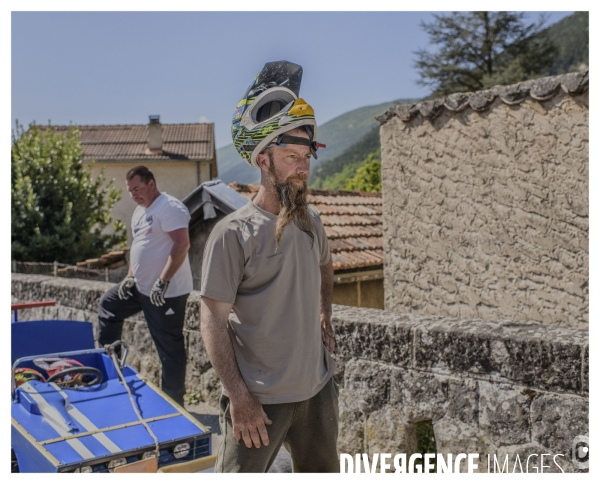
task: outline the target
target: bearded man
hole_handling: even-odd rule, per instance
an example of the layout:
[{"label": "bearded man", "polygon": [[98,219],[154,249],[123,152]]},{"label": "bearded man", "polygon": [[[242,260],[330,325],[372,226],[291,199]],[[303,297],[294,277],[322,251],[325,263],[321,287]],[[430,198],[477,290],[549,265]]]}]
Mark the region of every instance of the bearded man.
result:
[{"label": "bearded man", "polygon": [[[263,135],[265,124],[275,120],[277,129],[275,133],[260,140],[252,154],[251,164],[261,170],[261,186],[253,200],[218,223],[211,232],[204,251],[201,288],[201,332],[210,360],[222,382],[223,392],[220,401],[220,423],[223,440],[217,451],[216,472],[267,472],[282,444],[291,452],[293,472],[340,472],[337,449],[338,425],[338,388],[332,376],[335,370],[333,358],[334,336],[331,324],[332,262],[325,230],[317,212],[307,204],[307,183],[311,156],[316,154],[314,113],[302,99],[295,99],[283,109],[285,99],[277,105],[259,105],[259,115],[255,109],[252,119]],[[300,120],[294,114],[294,110],[305,114]]]}]

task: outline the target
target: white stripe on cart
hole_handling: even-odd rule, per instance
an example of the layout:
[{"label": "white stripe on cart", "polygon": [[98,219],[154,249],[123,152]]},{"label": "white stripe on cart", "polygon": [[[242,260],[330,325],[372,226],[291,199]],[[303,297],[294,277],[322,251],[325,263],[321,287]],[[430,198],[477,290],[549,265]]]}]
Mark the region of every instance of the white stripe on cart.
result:
[{"label": "white stripe on cart", "polygon": [[[41,414],[53,428],[61,437],[72,435],[66,426],[63,418],[58,411],[58,410],[48,403],[40,393],[28,382],[27,382],[20,386],[20,388],[27,392],[35,402],[37,404]],[[96,456],[78,439],[70,439],[66,441],[83,459],[91,459]]]},{"label": "white stripe on cart", "polygon": [[[92,431],[99,430],[82,412],[69,402],[69,399],[65,392],[55,383],[50,383],[50,385],[58,391],[64,399],[66,403],[65,408],[69,415],[75,419],[87,431]],[[97,433],[92,436],[107,449],[111,453],[117,453],[123,450],[119,447],[103,433]]]}]

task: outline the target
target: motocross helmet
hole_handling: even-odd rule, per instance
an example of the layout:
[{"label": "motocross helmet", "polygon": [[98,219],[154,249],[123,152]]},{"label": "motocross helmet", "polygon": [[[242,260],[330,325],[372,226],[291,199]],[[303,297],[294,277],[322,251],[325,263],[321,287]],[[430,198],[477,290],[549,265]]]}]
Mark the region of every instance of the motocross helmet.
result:
[{"label": "motocross helmet", "polygon": [[46,382],[46,380],[41,373],[34,369],[24,367],[20,367],[15,369],[14,374],[15,383],[17,387],[29,381],[34,380]]},{"label": "motocross helmet", "polygon": [[[235,147],[240,155],[253,167],[258,168],[255,157],[271,144],[285,144],[290,143],[310,146],[313,157],[317,158],[316,150],[326,145],[316,142],[317,126],[312,107],[299,97],[299,93],[302,75],[302,67],[287,61],[277,61],[266,64],[251,84],[238,104],[234,113],[232,123],[232,136]],[[286,136],[286,132],[304,126],[310,138]]]}]

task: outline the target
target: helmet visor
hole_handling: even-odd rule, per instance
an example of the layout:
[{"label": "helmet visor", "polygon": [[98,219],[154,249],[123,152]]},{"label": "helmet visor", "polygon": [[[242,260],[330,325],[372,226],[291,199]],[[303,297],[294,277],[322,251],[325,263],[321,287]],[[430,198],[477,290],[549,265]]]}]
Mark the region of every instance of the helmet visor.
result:
[{"label": "helmet visor", "polygon": [[248,115],[254,124],[257,124],[265,122],[284,111],[296,100],[295,96],[289,89],[280,87],[275,87],[261,93],[252,104],[249,109]]}]

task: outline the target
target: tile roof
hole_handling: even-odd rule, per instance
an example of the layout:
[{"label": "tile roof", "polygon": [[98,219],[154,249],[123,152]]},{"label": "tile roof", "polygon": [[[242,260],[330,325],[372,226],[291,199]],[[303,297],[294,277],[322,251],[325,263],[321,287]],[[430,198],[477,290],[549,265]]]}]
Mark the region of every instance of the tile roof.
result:
[{"label": "tile roof", "polygon": [[489,109],[497,97],[506,105],[517,105],[529,98],[539,102],[547,101],[555,96],[561,89],[569,95],[580,95],[589,89],[589,69],[585,71],[525,81],[509,86],[496,86],[489,90],[463,93],[456,93],[432,100],[424,101],[414,104],[407,104],[394,106],[375,119],[382,125],[386,123],[391,119],[396,116],[406,123],[416,118],[419,114],[423,117],[432,120],[436,118],[446,110],[453,112],[459,112],[469,107],[480,112]]},{"label": "tile roof", "polygon": [[110,269],[116,268],[126,264],[127,262],[127,254],[129,250],[129,246],[128,247],[105,254],[98,258],[90,259],[81,262],[77,262],[76,266],[81,268],[96,269],[102,269],[106,267]]},{"label": "tile roof", "polygon": [[[91,125],[77,126],[81,132],[81,142],[84,153],[84,160],[89,162],[92,158],[98,161],[159,161],[176,160],[189,161],[210,160],[215,156],[214,125],[210,123],[195,123],[191,124],[162,124],[162,136],[163,142],[162,153],[149,153],[148,148],[148,125]],[[54,126],[57,132],[63,132],[68,130],[71,126]],[[40,126],[40,129],[47,129],[47,126]]]},{"label": "tile roof", "polygon": [[[334,271],[347,271],[367,268],[371,269],[383,266],[383,238],[382,199],[381,194],[373,193],[323,190],[309,189],[308,198],[310,205],[316,209],[320,216],[329,240],[330,249],[332,254]],[[81,268],[98,269],[106,267],[113,268],[126,263],[126,255],[129,248],[111,252],[96,259],[90,259],[76,264]],[[259,186],[238,184],[234,182],[228,185],[247,199],[251,199],[258,190]]]},{"label": "tile roof", "polygon": [[[381,194],[372,193],[309,189],[308,194],[308,202],[319,213],[327,234],[333,259],[333,271],[350,270],[378,266],[383,266],[383,236],[382,199]],[[259,186],[234,183],[228,185],[250,200],[258,190]]]}]

